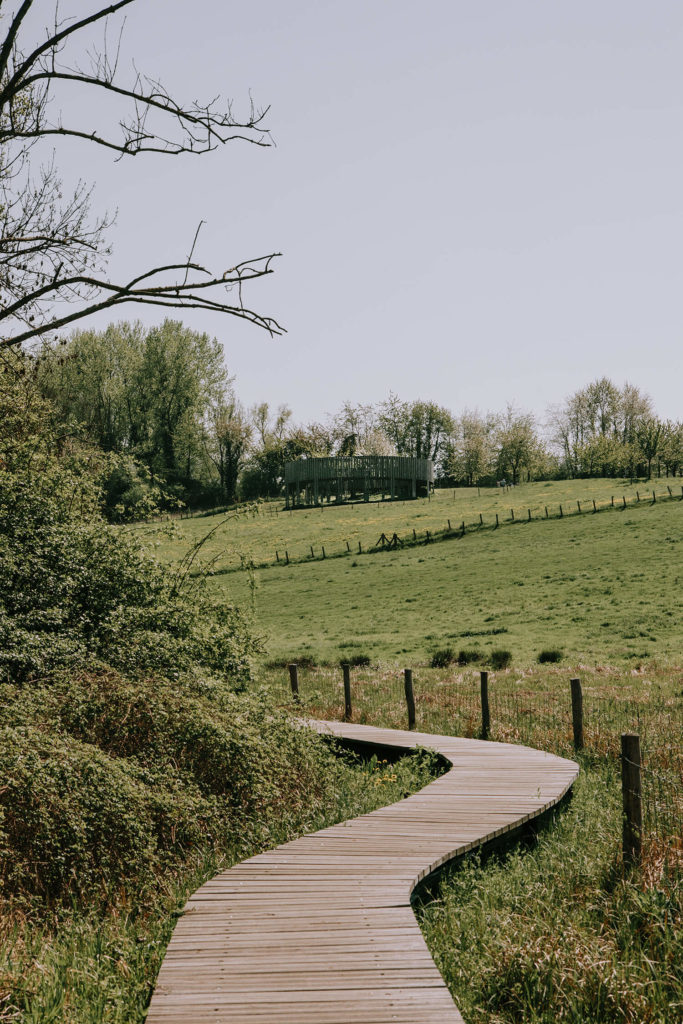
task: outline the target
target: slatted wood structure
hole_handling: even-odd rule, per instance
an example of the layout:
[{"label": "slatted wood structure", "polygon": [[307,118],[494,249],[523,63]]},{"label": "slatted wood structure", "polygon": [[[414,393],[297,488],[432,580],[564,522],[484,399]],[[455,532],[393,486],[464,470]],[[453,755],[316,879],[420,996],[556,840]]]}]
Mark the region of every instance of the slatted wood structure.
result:
[{"label": "slatted wood structure", "polygon": [[427,494],[434,481],[433,462],[428,459],[394,456],[354,456],[350,457],[328,457],[300,459],[285,464],[285,485],[286,507],[318,505],[325,501],[339,503],[362,499],[368,502],[372,494],[395,499],[415,498],[419,495]]},{"label": "slatted wood structure", "polygon": [[352,741],[408,749],[419,745],[438,750],[452,765],[449,771],[418,793],[398,803],[304,837],[240,863],[204,884],[190,899],[168,946],[146,1024],[365,1024],[462,1024],[462,1019],[428,951],[411,908],[411,894],[421,880],[448,861],[533,819],[557,803],[570,788],[579,770],[574,762],[521,746],[337,723],[315,723],[317,728]]}]

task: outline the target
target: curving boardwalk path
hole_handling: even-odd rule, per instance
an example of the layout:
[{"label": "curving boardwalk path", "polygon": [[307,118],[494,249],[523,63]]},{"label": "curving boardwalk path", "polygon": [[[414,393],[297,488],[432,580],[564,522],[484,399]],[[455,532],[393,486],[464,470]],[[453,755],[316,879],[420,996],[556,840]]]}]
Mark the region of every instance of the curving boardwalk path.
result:
[{"label": "curving boardwalk path", "polygon": [[149,1010],[146,1024],[206,1024],[422,1024],[462,1024],[461,1017],[429,953],[411,908],[411,893],[419,881],[446,862],[525,823],[559,802],[579,773],[576,763],[526,747],[349,724],[317,722],[315,728],[351,740],[405,749],[420,745],[437,750],[452,763],[452,769],[416,794],[388,807],[306,836],[238,864],[207,882],[191,897],[170,941]]}]

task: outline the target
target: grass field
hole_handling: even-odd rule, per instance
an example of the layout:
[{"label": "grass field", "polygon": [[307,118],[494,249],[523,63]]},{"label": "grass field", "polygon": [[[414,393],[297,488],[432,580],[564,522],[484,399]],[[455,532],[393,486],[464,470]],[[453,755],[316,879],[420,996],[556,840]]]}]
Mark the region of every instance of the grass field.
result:
[{"label": "grass field", "polygon": [[[643,661],[680,662],[683,628],[679,611],[683,566],[683,501],[635,502],[635,491],[624,494],[635,503],[592,514],[592,494],[599,506],[623,489],[609,481],[568,481],[528,485],[503,495],[499,489],[478,497],[474,489],[442,492],[430,501],[334,508],[275,515],[270,513],[228,520],[211,535],[192,568],[208,558],[212,563],[211,587],[218,598],[252,608],[256,630],[265,637],[264,661],[307,657],[317,662],[337,662],[343,655],[366,654],[373,661],[425,664],[439,647],[480,647],[484,659],[495,647],[511,650],[514,664],[532,664],[542,649],[560,648],[565,664],[614,664],[632,667]],[[591,513],[528,521],[520,514],[503,528],[476,530],[436,543],[365,553],[381,533],[405,535],[438,527],[451,511],[451,522],[472,521],[482,507],[485,521],[513,499],[536,515],[546,507],[575,506],[578,499]],[[271,564],[245,572],[221,572],[220,547],[229,536],[244,557],[256,561],[270,550],[302,547],[310,539],[316,552],[323,540],[330,555],[337,537],[340,552],[361,534],[364,553],[322,560],[319,556],[296,564]],[[179,562],[193,544],[223,522],[222,516],[135,527],[142,543],[155,545],[160,559]],[[667,489],[661,481],[656,486],[659,494]]]},{"label": "grass field", "polygon": [[447,646],[509,649],[516,663],[533,663],[542,649],[559,647],[569,664],[679,658],[683,643],[683,624],[679,613],[683,566],[683,504],[675,502],[562,520],[521,523],[513,528],[401,550],[256,570],[253,576],[231,574],[212,578],[215,593],[244,605],[253,603],[256,626],[264,635],[269,659],[307,655],[316,661],[337,660],[344,654],[365,653],[373,660],[424,663],[434,650]]},{"label": "grass field", "polygon": [[[582,770],[574,798],[531,851],[515,850],[507,860],[469,863],[446,878],[418,915],[432,954],[467,1019],[478,1024],[555,1024],[669,1024],[683,1013],[681,938],[683,931],[683,815],[681,738],[683,724],[683,620],[680,610],[683,575],[683,504],[673,485],[674,499],[652,503],[651,490],[667,495],[666,481],[638,488],[611,481],[573,481],[526,485],[511,492],[441,491],[431,500],[282,513],[264,512],[229,519],[210,536],[189,569],[194,573],[202,561],[214,570],[208,582],[217,599],[248,608],[265,645],[256,680],[270,689],[276,704],[319,717],[342,718],[344,706],[340,661],[356,662],[351,674],[354,721],[406,728],[402,668],[413,667],[418,729],[475,737],[482,726],[478,670],[496,665],[496,650],[511,659],[490,678],[491,739],[523,743],[579,758]],[[644,840],[642,868],[628,872],[621,859],[620,732],[637,731],[642,739]],[[134,528],[144,543],[154,544],[160,558],[183,565],[184,554],[223,519],[210,517]],[[585,750],[577,755],[573,748],[568,678],[577,674],[583,682]],[[381,536],[395,533],[410,542],[399,549],[367,551]],[[286,665],[300,663],[300,700],[292,701]],[[275,563],[275,551],[288,551],[291,564]],[[560,660],[539,664],[543,650]],[[445,661],[441,668],[430,665],[437,651]],[[439,542],[424,543],[427,529]]]},{"label": "grass field", "polygon": [[491,488],[463,488],[435,491],[431,498],[404,502],[382,502],[284,511],[281,504],[274,502],[253,506],[240,512],[138,525],[132,528],[142,541],[154,546],[159,559],[173,561],[210,533],[197,558],[196,565],[209,565],[218,572],[241,567],[250,561],[258,566],[277,563],[277,554],[283,562],[287,551],[290,561],[310,560],[312,546],[315,557],[321,558],[323,545],[328,557],[346,553],[347,547],[356,553],[360,542],[363,552],[374,546],[383,533],[390,538],[395,533],[403,540],[411,540],[413,531],[423,539],[427,530],[434,534],[448,529],[449,520],[453,531],[459,530],[463,521],[469,526],[479,526],[481,517],[485,526],[494,526],[497,514],[502,526],[510,521],[513,512],[516,520],[545,517],[546,508],[550,517],[559,516],[560,505],[564,516],[577,514],[579,502],[583,513],[592,511],[594,500],[597,507],[607,507],[613,499],[617,505],[625,498],[628,505],[637,504],[638,493],[645,504],[654,488],[659,495],[668,495],[667,485],[678,498],[682,488],[676,481],[664,479],[633,485],[627,480],[596,479],[529,483],[511,489]]}]

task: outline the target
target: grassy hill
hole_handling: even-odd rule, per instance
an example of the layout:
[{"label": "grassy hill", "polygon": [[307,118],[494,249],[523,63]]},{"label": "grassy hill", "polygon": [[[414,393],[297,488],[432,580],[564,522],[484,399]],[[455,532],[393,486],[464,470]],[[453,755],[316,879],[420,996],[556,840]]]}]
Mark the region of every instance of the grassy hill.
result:
[{"label": "grassy hill", "polygon": [[667,495],[667,484],[676,496],[681,496],[681,485],[671,479],[631,485],[630,481],[597,479],[533,483],[511,488],[463,488],[436,491],[431,498],[404,502],[376,502],[285,511],[280,503],[267,503],[239,512],[171,521],[164,524],[142,524],[132,528],[140,539],[155,546],[159,559],[173,561],[210,533],[197,560],[217,572],[241,568],[246,561],[259,565],[277,563],[277,554],[283,562],[287,551],[290,561],[309,560],[313,547],[314,556],[320,558],[324,545],[327,557],[358,550],[359,541],[364,552],[375,545],[383,533],[390,538],[395,532],[403,540],[410,540],[414,530],[418,538],[448,530],[448,522],[456,532],[464,521],[468,527],[494,526],[497,514],[500,523],[531,518],[559,517],[561,506],[564,517],[581,512],[592,512],[594,500],[598,509],[610,506],[612,498],[618,506],[625,498],[628,505],[650,500],[653,487],[661,495]]},{"label": "grassy hill", "polygon": [[[440,492],[431,500],[245,516],[223,522],[224,516],[135,528],[145,541],[155,543],[163,560],[179,560],[189,545],[222,523],[201,551],[201,560],[214,560],[213,594],[252,608],[258,630],[266,636],[268,660],[307,655],[317,661],[335,661],[362,652],[376,660],[424,663],[434,650],[444,646],[510,649],[515,662],[531,663],[545,647],[561,648],[568,663],[633,663],[645,659],[676,659],[683,643],[683,627],[678,612],[683,571],[683,501],[645,501],[646,487],[640,486],[641,502],[636,501],[636,489],[604,479],[526,485],[510,492],[466,490]],[[365,553],[382,533],[409,537],[442,528],[450,514],[454,535],[443,542]],[[221,545],[267,565],[251,573],[227,572],[231,555],[220,558]],[[278,548],[301,553],[300,564],[273,564],[267,553]],[[500,529],[476,529],[480,509],[486,526],[499,510]],[[454,527],[463,521],[476,524],[462,539]],[[346,552],[346,538],[353,552],[340,559],[329,555]],[[605,510],[592,515],[592,499]],[[318,548],[324,542],[328,557],[322,561]],[[317,558],[304,557],[310,542]],[[663,481],[651,486],[666,494]],[[565,507],[563,519],[557,518],[560,503]],[[622,493],[631,504],[619,507]],[[545,505],[556,518],[545,519]],[[359,537],[364,553],[356,554]]]}]

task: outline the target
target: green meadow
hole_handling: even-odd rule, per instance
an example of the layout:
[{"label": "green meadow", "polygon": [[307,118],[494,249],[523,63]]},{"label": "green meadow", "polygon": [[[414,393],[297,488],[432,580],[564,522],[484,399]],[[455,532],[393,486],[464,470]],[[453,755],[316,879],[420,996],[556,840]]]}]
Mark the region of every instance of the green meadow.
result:
[{"label": "green meadow", "polygon": [[675,480],[657,480],[641,485],[627,480],[597,479],[528,483],[512,488],[464,488],[436,490],[432,497],[403,502],[377,501],[343,506],[327,505],[316,508],[285,511],[280,502],[260,503],[231,513],[137,525],[131,528],[143,543],[153,546],[160,560],[175,561],[200,541],[202,545],[193,565],[209,567],[213,573],[241,568],[245,564],[266,565],[285,560],[286,552],[291,561],[310,560],[312,546],[314,557],[321,558],[323,546],[327,557],[358,551],[359,542],[363,552],[375,546],[383,533],[390,539],[395,532],[402,541],[410,541],[414,533],[419,538],[449,530],[458,531],[464,521],[468,528],[495,527],[496,515],[500,524],[531,518],[559,517],[561,508],[564,516],[593,511],[593,501],[598,509],[625,502],[630,506],[651,501],[652,490],[668,498],[667,486],[679,498],[682,486]]},{"label": "green meadow", "polygon": [[[277,564],[242,572],[222,572],[217,564],[209,583],[216,598],[251,609],[257,630],[264,638],[266,662],[304,656],[320,664],[363,653],[375,661],[424,664],[434,651],[446,646],[511,650],[514,663],[532,664],[543,649],[561,649],[566,664],[632,663],[655,659],[665,662],[680,660],[683,630],[679,609],[683,569],[683,501],[642,502],[613,508],[557,518],[508,521],[498,529],[484,529],[399,549],[312,559],[291,565]],[[206,547],[223,531],[252,552],[314,538],[314,551],[322,538],[363,536],[364,540],[396,528],[404,534],[436,527],[448,510],[471,519],[473,510],[483,506],[488,515],[512,495],[483,494],[478,504],[476,490],[441,493],[437,498],[393,506],[380,504],[234,519],[218,528]],[[590,501],[591,492],[604,502],[616,489],[613,481],[600,481],[591,488],[584,481],[529,485],[512,492],[516,500],[523,496],[533,516],[543,498],[556,505]],[[190,545],[217,525],[208,518],[136,528],[147,543],[156,543],[163,560],[181,560]]]}]

